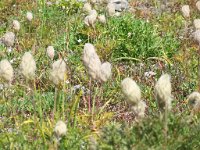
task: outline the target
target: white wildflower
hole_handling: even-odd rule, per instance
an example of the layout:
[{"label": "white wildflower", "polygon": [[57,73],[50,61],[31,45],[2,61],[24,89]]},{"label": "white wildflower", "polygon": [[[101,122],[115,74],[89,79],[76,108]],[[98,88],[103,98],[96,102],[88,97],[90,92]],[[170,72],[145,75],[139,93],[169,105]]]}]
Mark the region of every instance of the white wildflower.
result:
[{"label": "white wildflower", "polygon": [[83,41],[80,39],[77,40],[78,44],[79,43]]},{"label": "white wildflower", "polygon": [[168,108],[166,109],[171,110],[171,100],[172,102],[171,87],[170,76],[167,74],[165,74],[161,76],[157,82],[155,86],[155,92],[156,98],[161,109]]},{"label": "white wildflower", "polygon": [[55,85],[59,85],[62,81],[63,83],[65,79],[66,69],[66,62],[65,64],[64,60],[60,59],[56,61],[55,61],[52,66],[52,69],[50,73],[50,79]]},{"label": "white wildflower", "polygon": [[193,113],[197,113],[200,112],[200,93],[198,92],[192,92],[188,97],[188,102],[190,106],[191,108],[192,106],[192,109]]},{"label": "white wildflower", "polygon": [[55,53],[54,47],[52,46],[48,46],[46,52],[48,56],[49,57],[53,60]]},{"label": "white wildflower", "polygon": [[182,10],[182,15],[186,18],[190,17],[190,10],[189,5],[184,5],[183,7],[182,5],[181,12]]},{"label": "white wildflower", "polygon": [[89,4],[91,3],[85,3],[83,7],[83,11],[89,13],[90,13],[90,12],[92,9],[91,5]]},{"label": "white wildflower", "polygon": [[28,21],[31,21],[33,19],[33,15],[32,12],[27,12],[26,17]]},{"label": "white wildflower", "polygon": [[15,31],[19,31],[20,29],[20,24],[18,20],[13,20],[13,28]]},{"label": "white wildflower", "polygon": [[89,43],[86,43],[84,47],[83,56],[83,62],[85,66],[88,70],[89,75],[94,79],[97,79],[98,78],[99,70],[100,72],[101,62],[97,54],[93,45]]},{"label": "white wildflower", "polygon": [[106,23],[106,19],[105,15],[100,15],[99,14],[98,19],[102,24],[105,24]]},{"label": "white wildflower", "polygon": [[12,47],[14,45],[15,39],[15,34],[12,32],[8,32],[6,33],[5,33],[1,40],[2,40],[3,43],[8,47]]},{"label": "white wildflower", "polygon": [[126,78],[121,82],[121,86],[123,94],[126,96],[128,103],[130,103],[132,105],[137,105],[138,103],[141,99],[141,92],[139,87],[136,83],[135,81],[130,78]]},{"label": "white wildflower", "polygon": [[36,67],[36,63],[31,53],[29,52],[25,52],[25,53],[22,58],[21,64],[20,65],[21,73],[28,79],[33,79],[35,76]]},{"label": "white wildflower", "polygon": [[5,59],[3,60],[1,60],[0,63],[0,77],[4,82],[11,83],[11,82],[13,78],[14,72],[13,74],[13,69],[9,61]]},{"label": "white wildflower", "polygon": [[60,137],[66,135],[67,129],[66,124],[62,121],[58,121],[56,124],[56,125],[54,129],[54,131],[57,137]]},{"label": "white wildflower", "polygon": [[197,1],[196,4],[197,9],[200,11],[200,1]]},{"label": "white wildflower", "polygon": [[194,26],[196,30],[200,29],[200,19],[195,19],[193,22]]},{"label": "white wildflower", "polygon": [[104,62],[101,66],[100,68],[99,77],[101,81],[105,82],[111,77],[112,73],[111,71],[112,67],[110,63],[108,62]]}]

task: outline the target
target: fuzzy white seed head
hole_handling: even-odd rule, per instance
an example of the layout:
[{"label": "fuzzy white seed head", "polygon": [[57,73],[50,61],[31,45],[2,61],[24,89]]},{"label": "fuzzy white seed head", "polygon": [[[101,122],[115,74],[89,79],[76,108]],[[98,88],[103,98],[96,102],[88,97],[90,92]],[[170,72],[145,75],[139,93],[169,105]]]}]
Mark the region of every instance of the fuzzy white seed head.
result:
[{"label": "fuzzy white seed head", "polygon": [[12,47],[14,45],[15,39],[15,34],[12,32],[8,32],[6,33],[5,33],[3,37],[1,39],[4,44],[8,47]]},{"label": "fuzzy white seed head", "polygon": [[65,135],[66,135],[67,129],[66,124],[62,121],[58,121],[56,124],[55,129],[54,127],[54,131],[57,137],[61,137]]},{"label": "fuzzy white seed head", "polygon": [[92,9],[91,5],[89,4],[91,3],[85,3],[83,7],[83,11],[89,13]]},{"label": "fuzzy white seed head", "polygon": [[85,17],[84,22],[87,26],[91,26],[94,27],[94,25],[97,19],[97,15],[98,15],[96,11],[97,10],[91,10],[89,13],[89,15]]},{"label": "fuzzy white seed head", "polygon": [[200,11],[200,1],[197,1],[196,4],[197,9]]},{"label": "fuzzy white seed head", "polygon": [[196,30],[193,34],[193,36],[194,40],[200,44],[200,30]]},{"label": "fuzzy white seed head", "polygon": [[9,61],[5,59],[3,60],[1,60],[0,63],[0,79],[4,81],[3,82],[11,83],[12,79],[13,79],[13,76],[14,72],[13,74],[13,69]]},{"label": "fuzzy white seed head", "polygon": [[104,24],[106,23],[106,19],[105,15],[99,15],[98,17],[99,23],[100,21],[103,25]]},{"label": "fuzzy white seed head", "polygon": [[55,53],[54,47],[52,46],[48,46],[46,52],[48,56],[49,57],[53,60]]},{"label": "fuzzy white seed head", "polygon": [[130,78],[125,78],[121,83],[121,87],[122,91],[126,98],[129,104],[133,105],[137,105],[138,103],[141,99],[141,91],[139,87],[136,83],[135,81]]},{"label": "fuzzy white seed head", "polygon": [[61,83],[65,81],[66,67],[66,62],[65,64],[64,60],[60,59],[56,61],[52,64],[52,70],[50,72],[50,79],[55,85],[59,85]]},{"label": "fuzzy white seed head", "polygon": [[13,28],[15,31],[19,31],[20,29],[20,24],[18,20],[13,20]]},{"label": "fuzzy white seed head", "polygon": [[109,15],[110,16],[114,16],[115,14],[115,5],[112,3],[108,3],[107,7],[107,11]]},{"label": "fuzzy white seed head", "polygon": [[31,21],[33,19],[33,15],[32,12],[27,12],[26,17],[28,21]]},{"label": "fuzzy white seed head", "polygon": [[171,100],[172,102],[171,87],[170,76],[167,74],[165,74],[161,76],[157,82],[155,86],[155,95],[158,102],[160,108],[163,109],[168,108],[166,109],[171,110]]},{"label": "fuzzy white seed head", "polygon": [[94,80],[98,78],[98,75],[100,71],[101,63],[101,62],[97,54],[93,45],[89,43],[86,43],[84,47],[83,54],[83,62],[88,71],[89,74]]},{"label": "fuzzy white seed head", "polygon": [[29,52],[25,52],[25,53],[22,58],[21,64],[20,65],[21,73],[28,79],[33,79],[35,76],[36,67],[36,63],[31,53]]},{"label": "fuzzy white seed head", "polygon": [[110,77],[111,79],[112,74],[111,70],[112,68],[111,64],[109,62],[105,62],[101,65],[99,75],[99,79],[104,82],[106,82]]},{"label": "fuzzy white seed head", "polygon": [[144,118],[145,114],[145,110],[147,106],[145,102],[143,101],[139,101],[137,105],[131,107],[131,108],[135,115],[139,118]]},{"label": "fuzzy white seed head", "polygon": [[193,22],[194,26],[196,30],[200,29],[200,19],[195,19]]},{"label": "fuzzy white seed head", "polygon": [[189,5],[184,5],[183,7],[182,5],[181,12],[182,10],[182,15],[186,18],[190,17],[190,10]]},{"label": "fuzzy white seed head", "polygon": [[200,93],[198,92],[195,92],[191,93],[188,97],[188,101],[189,105],[192,109],[193,113],[197,113],[200,112]]}]

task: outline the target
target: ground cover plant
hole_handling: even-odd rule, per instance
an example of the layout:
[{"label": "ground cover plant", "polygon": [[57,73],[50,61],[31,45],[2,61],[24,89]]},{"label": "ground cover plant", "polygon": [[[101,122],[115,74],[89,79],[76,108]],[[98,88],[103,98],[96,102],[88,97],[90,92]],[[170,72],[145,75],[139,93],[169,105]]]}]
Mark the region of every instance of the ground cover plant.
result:
[{"label": "ground cover plant", "polygon": [[200,63],[199,47],[200,39],[200,2],[195,0],[160,1],[131,0],[115,1],[104,0],[100,1],[62,0],[0,0],[0,7],[0,142],[0,149],[88,149],[92,150],[99,149],[105,150],[150,149],[200,149],[199,121],[200,103],[200,75],[199,71]]}]

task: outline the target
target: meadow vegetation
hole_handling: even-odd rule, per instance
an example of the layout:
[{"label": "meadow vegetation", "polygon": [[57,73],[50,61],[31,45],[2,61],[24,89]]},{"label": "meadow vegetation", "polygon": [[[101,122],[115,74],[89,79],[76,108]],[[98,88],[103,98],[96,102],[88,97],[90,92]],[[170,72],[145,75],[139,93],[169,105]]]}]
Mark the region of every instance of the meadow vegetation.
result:
[{"label": "meadow vegetation", "polygon": [[[0,62],[0,150],[1,149],[65,149],[74,150],[79,149],[102,150],[156,149],[183,150],[200,149],[200,114],[200,93],[195,93],[188,97],[194,91],[200,92],[199,69],[200,56],[199,52],[200,34],[194,38],[194,33],[199,28],[194,27],[193,20],[200,18],[200,12],[194,0],[185,0],[169,1],[163,10],[159,1],[153,0],[148,1],[142,0],[129,0],[129,10],[122,11],[119,15],[110,16],[106,9],[106,4],[92,4],[92,8],[96,10],[98,14],[103,14],[106,18],[106,24],[99,21],[86,25],[84,19],[88,14],[83,9],[84,3],[76,0],[62,0],[58,3],[54,0],[0,0],[0,61],[7,59],[13,68],[13,77],[10,81],[8,75],[6,79]],[[82,58],[86,51],[86,43],[91,43],[95,49],[91,55],[100,61],[89,64]],[[10,46],[6,45],[2,37],[9,32],[13,32],[15,36],[14,44]],[[96,63],[102,66],[106,62],[105,69],[108,65],[109,61],[112,74],[107,70],[95,75],[97,67],[93,68]],[[190,11],[188,18],[182,9],[182,5],[189,5]],[[13,26],[14,20],[20,21],[20,29]],[[128,78],[130,85],[123,85],[123,81]],[[142,109],[136,104],[143,101]],[[129,88],[133,88],[132,93],[128,92]],[[28,55],[28,59],[24,60],[25,55]],[[164,82],[160,81],[165,76]],[[33,16],[26,14],[30,12]],[[24,65],[28,72],[24,70]],[[102,74],[106,74],[103,79]]]}]

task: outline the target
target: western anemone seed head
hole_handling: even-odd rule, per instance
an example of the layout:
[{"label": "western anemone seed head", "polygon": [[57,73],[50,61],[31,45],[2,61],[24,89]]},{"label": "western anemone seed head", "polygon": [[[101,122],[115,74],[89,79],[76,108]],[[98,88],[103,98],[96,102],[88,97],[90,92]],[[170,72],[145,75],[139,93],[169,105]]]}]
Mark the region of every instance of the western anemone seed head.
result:
[{"label": "western anemone seed head", "polygon": [[28,21],[31,21],[33,19],[33,15],[32,12],[27,12],[26,17]]},{"label": "western anemone seed head", "polygon": [[200,1],[197,1],[196,4],[197,9],[200,11]]},{"label": "western anemone seed head", "polygon": [[121,82],[121,86],[123,94],[126,96],[128,103],[130,103],[132,105],[137,105],[138,103],[141,99],[141,92],[139,87],[136,83],[135,81],[130,78],[126,78]]},{"label": "western anemone seed head", "polygon": [[58,121],[56,124],[54,131],[57,137],[60,137],[66,135],[67,129],[66,124],[62,121]]},{"label": "western anemone seed head", "polygon": [[99,14],[98,19],[102,24],[105,24],[106,23],[106,19],[105,15],[100,15]]},{"label": "western anemone seed head", "polygon": [[8,32],[6,33],[5,33],[1,40],[2,40],[3,43],[8,47],[12,47],[14,45],[15,39],[15,34],[12,32]]},{"label": "western anemone seed head", "polygon": [[195,92],[191,93],[188,97],[188,102],[190,106],[191,108],[192,106],[192,110],[195,114],[196,113],[200,112],[200,93],[198,92]]},{"label": "western anemone seed head", "polygon": [[5,59],[3,60],[1,60],[0,63],[0,77],[4,82],[11,83],[11,82],[13,78],[13,69],[9,61]]},{"label": "western anemone seed head", "polygon": [[171,91],[171,87],[170,76],[167,74],[165,74],[161,76],[157,82],[155,86],[155,92],[156,98],[161,109],[167,108],[169,111],[171,108],[171,103],[172,99],[171,96],[172,98]]},{"label": "western anemone seed head", "polygon": [[94,79],[97,79],[98,78],[99,70],[100,72],[101,62],[97,54],[93,45],[89,43],[86,43],[84,47],[83,54],[83,62],[88,71],[89,75]]},{"label": "western anemone seed head", "polygon": [[97,15],[98,15],[96,11],[97,10],[91,10],[88,16],[85,17],[84,22],[87,26],[91,26],[94,27],[95,21],[96,23]]},{"label": "western anemone seed head", "polygon": [[194,25],[196,30],[200,29],[200,19],[195,19],[193,22]]},{"label": "western anemone seed head", "polygon": [[131,107],[132,110],[136,116],[140,118],[144,118],[145,114],[145,110],[147,106],[145,102],[143,101],[139,101],[137,105]]},{"label": "western anemone seed head", "polygon": [[200,44],[200,30],[196,30],[193,34],[194,40],[199,43],[197,44]]},{"label": "western anemone seed head", "polygon": [[55,53],[54,47],[52,46],[48,46],[46,52],[48,56],[49,57],[53,60]]},{"label": "western anemone seed head", "polygon": [[35,76],[36,67],[36,63],[31,53],[29,52],[25,52],[25,53],[22,58],[22,60],[20,66],[21,71],[24,76],[28,79],[33,79]]},{"label": "western anemone seed head", "polygon": [[101,66],[100,68],[99,77],[101,81],[105,82],[111,77],[112,73],[111,71],[112,67],[110,63],[108,62],[104,62]]},{"label": "western anemone seed head", "polygon": [[20,29],[20,24],[18,20],[13,20],[13,28],[15,31],[19,31]]},{"label": "western anemone seed head", "polygon": [[189,5],[184,5],[183,7],[182,5],[181,12],[182,10],[182,15],[186,18],[190,17],[190,10]]},{"label": "western anemone seed head", "polygon": [[59,85],[62,81],[63,83],[65,79],[66,69],[66,62],[65,64],[64,60],[60,59],[56,61],[52,64],[52,69],[50,73],[50,79],[55,85]]},{"label": "western anemone seed head", "polygon": [[115,5],[112,3],[108,3],[107,7],[107,11],[109,15],[110,16],[114,16],[115,14]]},{"label": "western anemone seed head", "polygon": [[89,4],[91,3],[85,3],[83,7],[83,11],[89,13],[92,9],[91,5]]}]

